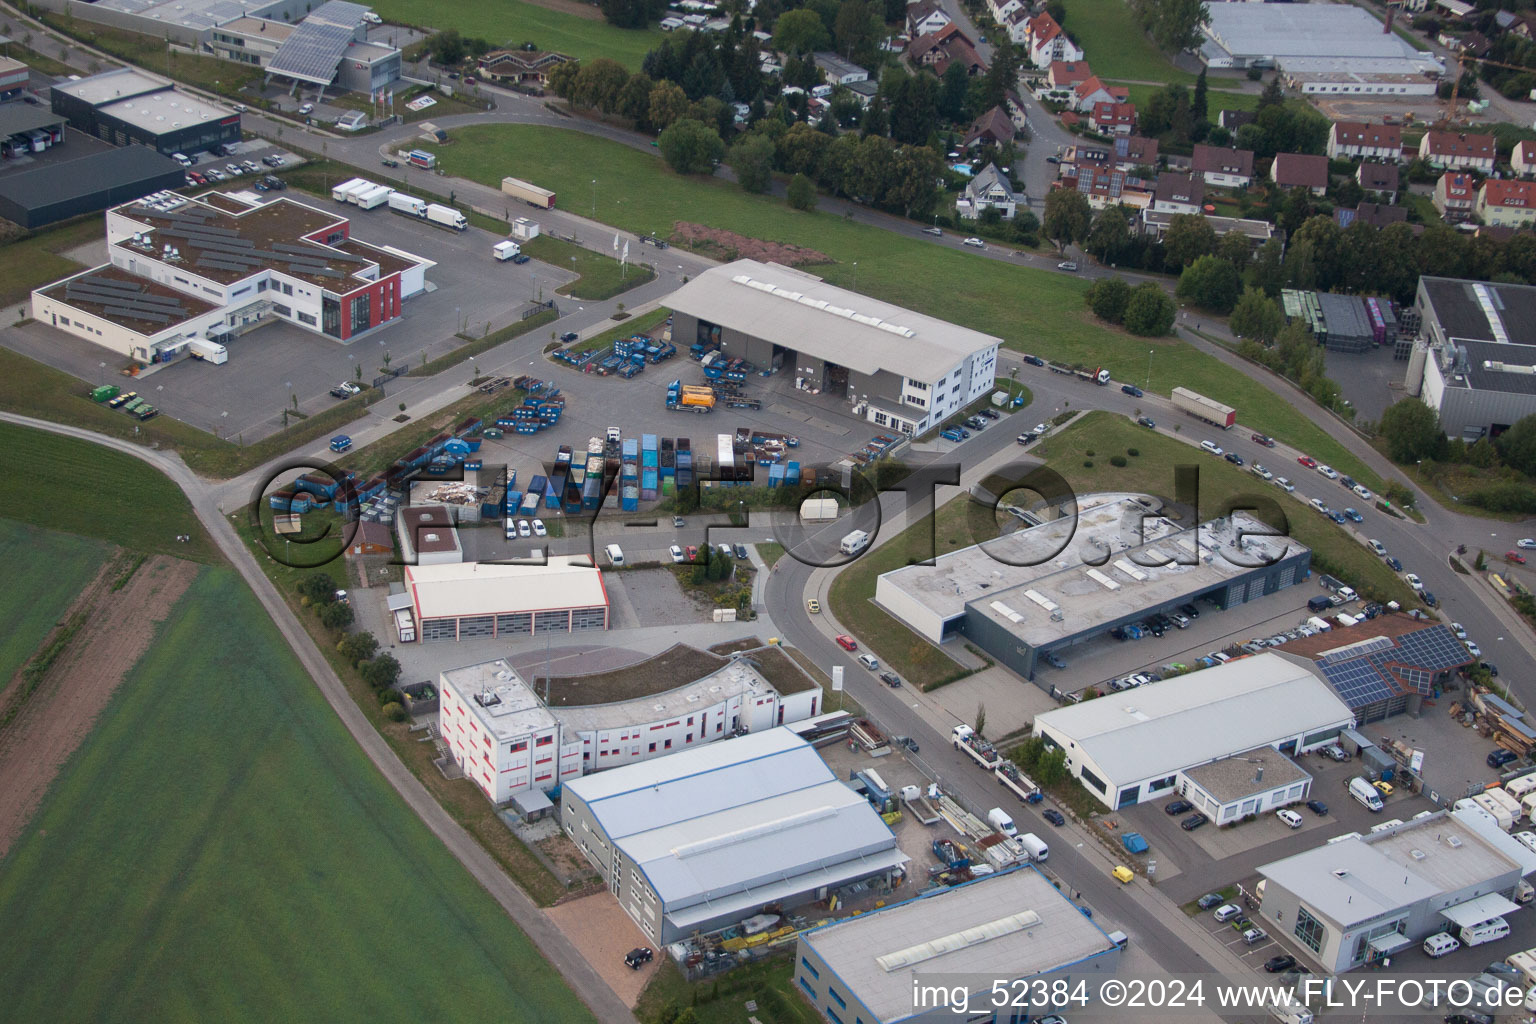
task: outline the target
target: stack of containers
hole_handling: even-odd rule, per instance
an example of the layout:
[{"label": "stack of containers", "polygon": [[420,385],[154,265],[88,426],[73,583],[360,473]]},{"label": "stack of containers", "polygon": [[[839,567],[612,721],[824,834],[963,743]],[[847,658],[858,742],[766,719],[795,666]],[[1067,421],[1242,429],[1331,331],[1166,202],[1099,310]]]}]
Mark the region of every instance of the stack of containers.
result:
[{"label": "stack of containers", "polygon": [[801,470],[800,463],[796,461],[790,461],[785,468],[784,477],[784,483],[791,486],[798,485],[801,480]]},{"label": "stack of containers", "polygon": [[769,466],[768,475],[768,485],[771,489],[782,485],[785,477],[786,467],[780,464],[774,464]]},{"label": "stack of containers", "polygon": [[659,466],[659,440],[656,434],[644,434],[642,438],[640,471],[640,500],[655,501],[659,496],[660,471]]},{"label": "stack of containers", "polygon": [[664,479],[674,476],[675,466],[675,451],[673,438],[664,438],[660,440],[659,462],[660,476]]},{"label": "stack of containers", "polygon": [[692,460],[691,443],[688,438],[678,437],[675,443],[675,457],[676,461],[675,476],[677,488],[691,487],[694,483]]},{"label": "stack of containers", "polygon": [[620,511],[638,511],[639,490],[640,443],[636,438],[625,438],[622,443],[622,450],[620,480]]},{"label": "stack of containers", "polygon": [[716,460],[717,479],[724,484],[734,483],[736,479],[735,455],[734,438],[732,434],[717,434]]}]

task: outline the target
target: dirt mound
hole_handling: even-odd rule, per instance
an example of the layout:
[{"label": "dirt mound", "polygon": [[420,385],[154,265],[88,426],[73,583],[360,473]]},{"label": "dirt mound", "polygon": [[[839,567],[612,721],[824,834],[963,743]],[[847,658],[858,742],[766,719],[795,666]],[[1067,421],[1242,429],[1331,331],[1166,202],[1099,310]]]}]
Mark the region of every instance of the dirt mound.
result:
[{"label": "dirt mound", "polygon": [[726,261],[748,259],[791,266],[799,266],[832,263],[832,258],[823,253],[789,243],[760,240],[725,230],[689,222],[678,222],[674,224],[673,240]]}]

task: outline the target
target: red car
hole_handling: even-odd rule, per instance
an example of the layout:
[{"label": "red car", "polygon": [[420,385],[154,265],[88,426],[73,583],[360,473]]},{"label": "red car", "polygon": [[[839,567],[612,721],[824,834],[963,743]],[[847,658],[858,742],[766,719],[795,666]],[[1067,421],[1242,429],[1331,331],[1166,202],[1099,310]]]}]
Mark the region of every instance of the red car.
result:
[{"label": "red car", "polygon": [[1515,551],[1508,551],[1505,556],[1506,560],[1513,563],[1522,565],[1526,564],[1526,558]]},{"label": "red car", "polygon": [[685,548],[685,557],[686,561],[691,563],[697,561],[698,551],[698,546],[690,545]]},{"label": "red car", "polygon": [[1297,461],[1306,468],[1315,468],[1317,464],[1316,460],[1311,457],[1306,455],[1301,455]]},{"label": "red car", "polygon": [[845,634],[836,636],[836,641],[840,646],[849,651],[856,651],[858,646],[855,640],[850,636]]}]

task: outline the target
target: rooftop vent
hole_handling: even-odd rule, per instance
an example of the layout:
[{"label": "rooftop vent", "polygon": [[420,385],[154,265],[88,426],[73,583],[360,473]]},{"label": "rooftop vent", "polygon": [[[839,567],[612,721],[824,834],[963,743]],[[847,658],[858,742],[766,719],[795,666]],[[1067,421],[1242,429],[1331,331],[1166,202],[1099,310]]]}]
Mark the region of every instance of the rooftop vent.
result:
[{"label": "rooftop vent", "polygon": [[1445,838],[1445,842],[1451,849],[1459,849],[1463,844],[1463,842],[1458,835],[1447,835]]},{"label": "rooftop vent", "polygon": [[1424,851],[1417,848],[1410,850],[1410,856],[1417,861],[1421,861],[1425,859],[1426,855]]},{"label": "rooftop vent", "polygon": [[1348,877],[1349,873],[1346,869],[1334,869],[1332,873],[1336,878],[1342,879]]}]

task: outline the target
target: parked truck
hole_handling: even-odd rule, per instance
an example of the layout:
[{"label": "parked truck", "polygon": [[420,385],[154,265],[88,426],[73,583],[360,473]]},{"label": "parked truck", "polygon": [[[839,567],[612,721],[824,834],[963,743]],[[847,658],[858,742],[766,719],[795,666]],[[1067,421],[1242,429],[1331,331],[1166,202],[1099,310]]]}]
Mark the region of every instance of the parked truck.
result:
[{"label": "parked truck", "polygon": [[716,397],[712,389],[696,385],[683,385],[680,390],[679,407],[685,409],[690,409],[696,413],[706,413],[712,411],[716,403]]},{"label": "parked truck", "polygon": [[399,609],[394,614],[396,630],[400,643],[410,643],[415,642],[416,638],[414,619],[410,609]]},{"label": "parked truck", "polygon": [[228,360],[228,352],[224,345],[202,338],[194,338],[188,342],[188,351],[194,357],[218,365],[226,364]]},{"label": "parked truck", "polygon": [[331,193],[334,201],[343,203],[348,202],[352,192],[363,187],[368,187],[374,184],[366,179],[358,178],[352,178],[332,188]]},{"label": "parked truck", "polygon": [[1231,407],[1208,398],[1183,387],[1174,387],[1171,393],[1172,403],[1178,408],[1193,417],[1224,429],[1230,429],[1236,422],[1236,411]]},{"label": "parked truck", "polygon": [[423,199],[394,190],[387,198],[388,207],[393,211],[423,219],[427,216],[428,203]]},{"label": "parked truck", "polygon": [[1107,385],[1111,378],[1110,372],[1105,368],[1100,367],[1091,371],[1085,370],[1073,370],[1073,374],[1081,380],[1101,386]]},{"label": "parked truck", "polygon": [[453,208],[439,204],[427,204],[426,209],[426,221],[458,231],[466,230],[468,226],[467,220],[463,214]]},{"label": "parked truck", "polygon": [[991,771],[996,769],[1002,761],[1002,757],[991,744],[975,734],[974,730],[968,725],[960,724],[952,728],[952,742],[955,748],[964,752],[985,769]]},{"label": "parked truck", "polygon": [[536,186],[526,181],[512,177],[503,177],[501,184],[501,192],[541,209],[554,209],[556,204],[556,193]]},{"label": "parked truck", "polygon": [[1037,785],[1011,762],[1004,759],[994,770],[1001,785],[1015,793],[1020,799],[1027,803],[1037,803],[1043,800],[1043,795]]},{"label": "parked truck", "polygon": [[496,243],[493,247],[493,257],[499,261],[506,261],[511,259],[520,254],[520,247],[517,243],[509,241],[503,241]]},{"label": "parked truck", "polygon": [[385,204],[389,196],[395,191],[390,186],[370,183],[367,187],[355,190],[349,194],[349,201],[365,210],[373,209]]},{"label": "parked truck", "polygon": [[901,800],[911,814],[922,824],[926,826],[935,825],[941,820],[941,816],[931,802],[923,795],[923,791],[918,786],[908,785],[901,790]]}]

